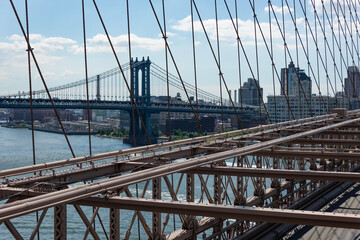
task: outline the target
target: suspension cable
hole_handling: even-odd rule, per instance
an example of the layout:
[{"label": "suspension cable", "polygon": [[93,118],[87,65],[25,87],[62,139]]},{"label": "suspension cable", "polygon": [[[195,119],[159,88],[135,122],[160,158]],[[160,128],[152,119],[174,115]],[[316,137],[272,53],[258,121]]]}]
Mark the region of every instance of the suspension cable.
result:
[{"label": "suspension cable", "polygon": [[[193,7],[192,0],[190,0],[191,17],[192,35],[192,39],[193,57],[193,61],[194,75],[195,93],[196,105],[196,109],[197,117],[199,118],[198,100],[198,96],[197,79],[196,55],[195,42],[194,19],[193,12]],[[199,130],[198,133],[200,133]]]},{"label": "suspension cable", "polygon": [[[275,84],[275,75],[274,71],[276,70],[275,65],[272,59],[272,73],[273,91],[274,111],[275,115],[275,123],[279,122],[278,121],[277,116],[277,106],[276,101]],[[271,17],[270,4],[268,1],[268,12],[269,24],[270,42],[270,47],[271,53],[270,58],[273,59],[273,41],[272,28]],[[282,86],[281,82],[280,80],[280,85]]]},{"label": "suspension cable", "polygon": [[20,28],[26,41],[28,46],[28,50],[29,50],[32,56],[33,60],[35,64],[41,79],[44,86],[47,94],[51,103],[57,119],[59,123],[69,148],[74,159],[75,157],[75,155],[69,140],[67,136],[66,132],[62,124],[62,122],[60,118],[48,88],[38,63],[30,43],[28,38],[25,36],[27,36],[24,29],[16,9],[14,4],[12,0],[9,0],[13,9],[14,13],[16,17]]},{"label": "suspension cable", "polygon": [[[202,27],[204,33],[206,37],[207,41],[216,64],[220,72],[221,72],[221,69],[217,60],[214,50],[212,46],[208,35],[201,17],[196,4],[195,1],[196,0],[193,0],[193,3],[198,17]],[[240,122],[240,118],[238,114],[235,106],[225,80],[223,75],[220,75],[225,87],[229,97],[229,99],[231,103],[237,117],[238,122]],[[267,111],[268,110],[266,110],[268,117],[268,118],[271,123],[271,120]],[[258,87],[258,91],[260,92],[260,90]],[[244,47],[241,44],[242,48]],[[266,108],[265,103],[264,106]],[[248,63],[250,66],[249,62]],[[255,80],[255,77],[254,78]]]},{"label": "suspension cable", "polygon": [[[131,50],[131,40],[130,21],[130,17],[129,4],[128,0],[126,0],[127,14],[127,22],[128,40],[128,47],[129,55],[130,73],[130,77],[131,91],[133,94],[134,90],[133,73],[132,57]],[[134,147],[136,147],[136,142],[135,123],[135,119],[134,104],[132,100],[131,104],[132,108],[132,117],[133,141]],[[129,137],[130,139],[130,136]]]},{"label": "suspension cable", "polygon": [[[169,137],[169,141],[171,141],[172,137],[171,123],[170,106],[170,97],[169,80],[168,61],[168,54],[167,50],[166,43],[164,43],[165,55],[166,73],[166,79],[167,93],[168,111],[168,123]],[[163,19],[164,31],[164,37],[162,38],[166,39],[165,41],[167,41],[167,36],[166,25],[165,6],[164,0],[162,0]]]},{"label": "suspension cable", "polygon": [[144,123],[134,97],[133,92],[132,93],[126,78],[126,77],[122,68],[120,62],[116,53],[113,45],[107,30],[95,0],[93,0],[93,2],[100,20],[106,35],[111,48],[117,63],[122,75],[128,91],[130,93],[131,99],[136,109],[137,113],[139,116],[141,123],[142,126],[144,130],[149,143],[150,144],[151,144],[151,140]]},{"label": "suspension cable", "polygon": [[[282,83],[281,83],[279,75],[277,70],[276,69],[273,57],[270,51],[266,40],[261,27],[257,18],[256,19],[257,23],[261,34],[266,47],[268,53],[270,57],[279,81],[282,89],[284,90]],[[240,44],[241,42],[241,40],[235,25],[233,18],[231,14],[227,3],[226,0],[224,0],[228,13],[235,31],[236,31],[237,36],[237,40]],[[294,118],[294,116],[292,112],[287,94],[286,93],[284,94],[288,105],[288,107],[293,118]],[[244,53],[246,57],[246,53],[244,51]],[[251,71],[251,66],[249,66]],[[252,7],[251,1],[250,4]],[[248,0],[250,1],[252,0]]]},{"label": "suspension cable", "polygon": [[[166,38],[164,38],[165,43],[171,58],[178,75],[179,78],[183,87],[183,89],[185,93],[190,106],[195,117],[198,128],[198,130],[199,128],[202,135],[203,135],[203,132],[201,126],[199,122],[198,116],[197,116],[194,108],[187,91],[185,86],[178,68],[171,50],[169,46],[168,42]],[[153,1],[149,0],[150,5],[152,9],[159,28],[163,37],[165,37],[165,35],[160,23],[159,19],[156,12],[152,2]]]},{"label": "suspension cable", "polygon": [[84,56],[85,70],[86,86],[86,90],[87,108],[88,126],[89,144],[89,152],[91,156],[92,154],[91,135],[90,113],[89,100],[89,90],[88,73],[87,54],[86,35],[86,31],[85,12],[84,0],[82,0],[82,7],[83,33],[84,51]]},{"label": "suspension cable", "polygon": [[[260,125],[262,125],[262,108],[261,99],[263,99],[263,98],[260,86],[260,82],[259,63],[258,48],[257,33],[256,20],[257,18],[255,10],[253,12],[253,20],[254,34],[255,48],[255,52],[256,68],[257,76],[255,80],[254,78],[254,82],[258,81],[259,88],[258,95],[259,100],[258,101],[259,105],[260,121]],[[253,0],[253,9],[255,9],[255,0]]]},{"label": "suspension cable", "polygon": [[[241,119],[240,126],[242,130],[244,127],[244,121],[243,110],[242,91],[242,86],[241,67],[241,60],[240,49],[240,45],[237,37],[236,41],[237,45],[237,52],[238,68],[239,86],[239,98],[241,110]],[[237,36],[239,35],[239,31],[238,16],[238,11],[237,0],[235,0],[235,8],[236,26],[236,30]],[[225,0],[226,7],[228,8],[226,2]]]},{"label": "suspension cable", "polygon": [[222,88],[222,84],[221,77],[223,73],[221,71],[221,66],[220,49],[219,36],[218,21],[217,6],[217,2],[218,1],[214,0],[215,16],[216,29],[217,49],[217,59],[219,67],[219,87],[220,95],[221,113],[221,128],[223,133],[224,131],[224,124],[223,109],[223,105]]}]

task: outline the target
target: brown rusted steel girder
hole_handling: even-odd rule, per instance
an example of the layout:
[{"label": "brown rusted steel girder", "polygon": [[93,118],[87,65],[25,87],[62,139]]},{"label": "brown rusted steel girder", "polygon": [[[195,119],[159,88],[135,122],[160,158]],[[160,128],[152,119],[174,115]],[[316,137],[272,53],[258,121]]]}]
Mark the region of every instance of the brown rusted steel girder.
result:
[{"label": "brown rusted steel girder", "polygon": [[[325,131],[321,134],[328,135],[337,135],[346,136],[360,134],[360,131],[358,130],[327,130],[329,131]],[[293,134],[296,133],[300,132],[304,130],[310,130],[308,129],[288,129],[284,130],[279,130],[279,132],[285,132]],[[359,128],[360,126],[360,125],[358,126]]]},{"label": "brown rusted steel girder", "polygon": [[340,172],[317,171],[305,170],[304,171],[298,170],[272,169],[252,168],[230,167],[215,166],[211,167],[200,167],[185,171],[190,174],[205,174],[216,175],[237,176],[258,177],[271,178],[294,179],[305,179],[319,181],[349,182],[360,182],[360,173]]},{"label": "brown rusted steel girder", "polygon": [[[359,146],[360,144],[360,140],[356,139],[332,139],[312,137],[307,137],[309,138],[300,138],[294,139],[288,142],[302,144],[313,144],[332,145],[336,145],[355,146]],[[279,138],[279,136],[275,136],[273,137],[254,137],[251,139],[267,142],[265,141],[269,141],[274,140]]]},{"label": "brown rusted steel girder", "polygon": [[23,240],[23,238],[19,232],[17,230],[10,220],[5,220],[4,223],[5,225],[16,240]]},{"label": "brown rusted steel girder", "polygon": [[38,171],[51,170],[55,168],[64,167],[89,162],[111,158],[115,158],[121,156],[125,156],[137,153],[143,153],[169,147],[180,147],[183,145],[187,145],[222,138],[226,138],[229,140],[247,137],[243,135],[235,138],[234,135],[245,134],[249,134],[255,132],[259,133],[254,135],[258,135],[267,131],[265,130],[278,131],[282,127],[286,128],[291,127],[300,126],[303,124],[319,123],[319,121],[327,121],[334,118],[337,114],[330,114],[321,116],[286,122],[276,124],[264,125],[247,129],[233,131],[206,136],[204,136],[188,139],[174,141],[132,148],[116,151],[98,154],[90,156],[86,156],[62,160],[17,168],[4,170],[0,171],[0,178],[4,178],[23,174],[36,172]]},{"label": "brown rusted steel girder", "polygon": [[[260,151],[253,154],[254,155],[258,155],[276,157],[282,157],[303,158],[325,158],[332,159],[353,160],[360,160],[360,152],[335,152],[330,151],[329,152],[327,148],[322,148],[322,150],[317,149],[317,150],[312,151],[312,150],[305,151],[301,150],[303,148],[298,148],[298,150],[275,150],[271,149],[271,150]],[[335,150],[339,151],[339,148]],[[349,151],[353,150],[349,149]]]},{"label": "brown rusted steel girder", "polygon": [[157,211],[165,213],[186,214],[200,216],[220,217],[230,219],[240,219],[261,222],[268,222],[292,224],[297,224],[323,226],[345,228],[360,229],[360,216],[355,214],[347,214],[328,212],[319,212],[296,210],[254,207],[236,206],[230,206],[211,204],[206,204],[186,202],[181,202],[162,200],[119,197],[112,197],[107,199],[103,198],[91,198],[93,200],[87,203],[97,206],[102,206],[103,203],[107,207],[111,206],[116,207],[121,206],[122,209],[127,209],[152,212]]},{"label": "brown rusted steel girder", "polygon": [[[97,178],[109,176],[125,171],[129,171],[140,167],[147,168],[157,166],[157,164],[151,165],[151,162],[157,161],[153,159],[147,166],[145,162],[114,162],[107,164],[103,164],[86,167],[84,165],[82,169],[77,168],[67,172],[65,171],[55,175],[51,174],[47,174],[42,176],[31,176],[27,179],[23,179],[20,181],[9,182],[7,185],[11,187],[21,187],[41,181],[54,182],[58,184],[69,184]],[[300,147],[295,150],[266,150],[253,153],[253,155],[258,155],[276,157],[290,157],[295,158],[299,157],[304,158],[322,158],[346,160],[360,160],[360,152],[356,152],[355,149],[347,149],[354,152],[334,152],[324,148],[321,151],[318,147],[315,151],[300,151]],[[207,150],[200,147],[179,150],[174,149],[168,152],[160,153],[155,156],[158,157],[165,156],[168,158],[176,157],[177,158],[188,156],[193,150],[197,153],[203,153]],[[144,161],[150,158],[145,155],[144,158],[137,159],[136,161]]]},{"label": "brown rusted steel girder", "polygon": [[238,156],[251,153],[269,148],[276,145],[292,141],[292,140],[315,134],[331,129],[345,126],[354,122],[360,121],[360,118],[353,119],[301,133],[252,145],[223,152],[217,153],[202,157],[195,158],[185,161],[173,163],[133,173],[127,175],[119,176],[103,181],[50,193],[44,195],[40,197],[35,197],[23,202],[15,202],[1,206],[0,211],[0,221],[32,212],[60,204],[68,203],[77,200],[79,200],[91,195],[101,193],[108,190],[118,189],[119,187],[129,185],[134,183],[177,172],[186,170],[206,164],[221,161]]}]

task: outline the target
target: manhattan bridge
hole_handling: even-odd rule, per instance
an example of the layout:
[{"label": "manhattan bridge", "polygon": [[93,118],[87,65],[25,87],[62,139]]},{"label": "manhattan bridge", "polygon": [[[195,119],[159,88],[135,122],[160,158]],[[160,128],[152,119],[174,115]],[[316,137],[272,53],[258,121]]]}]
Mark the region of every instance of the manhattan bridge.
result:
[{"label": "manhattan bridge", "polygon": [[[82,20],[85,79],[49,88],[30,37],[27,1],[21,10],[10,0],[10,5],[24,40],[28,56],[29,84],[21,87],[18,92],[0,97],[0,108],[21,109],[38,109],[48,108],[54,111],[72,158],[43,163],[36,162],[34,123],[31,124],[33,153],[31,165],[8,169],[0,169],[0,223],[8,236],[18,239],[45,239],[51,231],[54,239],[72,239],[71,231],[68,227],[74,219],[69,217],[71,212],[76,214],[79,219],[78,227],[85,239],[313,239],[332,238],[358,239],[360,235],[359,197],[360,183],[360,113],[359,109],[360,78],[358,69],[349,77],[348,70],[360,67],[359,0],[297,0],[266,1],[266,8],[258,8],[259,1],[216,0],[208,2],[207,9],[200,8],[201,0],[187,0],[191,37],[192,79],[185,78],[174,51],[175,43],[171,43],[166,28],[170,21],[166,13],[172,6],[166,1],[143,1],[154,18],[143,21],[154,21],[163,41],[164,63],[153,62],[150,58],[132,56],[131,14],[137,15],[132,2],[125,0],[128,44],[128,60],[121,63],[102,11],[100,1],[83,0],[78,12]],[[90,114],[92,109],[125,110],[130,118],[129,140],[134,144],[131,148],[97,154],[92,153]],[[96,15],[90,16],[100,22],[117,67],[89,77],[86,30],[90,27],[85,18],[89,6],[95,9]],[[186,139],[173,141],[169,125],[169,141],[157,144],[151,132],[150,116],[158,112],[166,112],[171,124],[170,112],[192,113],[200,136]],[[84,109],[88,113],[89,154],[85,156],[76,155],[59,115],[59,109]],[[199,37],[211,57],[206,59],[216,71],[218,94],[211,93],[199,84]],[[205,135],[199,120],[204,114],[229,115],[235,116],[237,129]],[[244,104],[241,96],[231,93],[229,82],[236,78],[239,89],[244,81],[244,71],[254,80],[259,101],[257,106]],[[290,83],[281,78],[283,69],[290,61],[298,67],[303,66],[312,82],[312,94],[308,93],[300,80],[299,70],[291,81],[298,86],[296,95],[287,91]],[[227,75],[222,61],[222,27],[232,34],[234,59],[231,67],[236,75]],[[25,216],[33,219],[32,235],[24,235],[20,222]],[[243,30],[238,9],[246,9],[252,17]],[[244,128],[244,121],[252,114],[258,115],[260,125]],[[266,104],[260,85],[271,81],[270,95]],[[39,74],[43,89],[32,90],[32,77]],[[183,100],[173,101],[170,94],[180,92]],[[203,15],[214,19],[211,30]],[[252,34],[252,43],[244,41],[244,35]],[[287,113],[288,121],[281,120],[278,114]],[[217,17],[220,10],[228,25]],[[43,221],[49,216],[52,220],[51,224]],[[267,18],[259,19],[265,10]],[[269,74],[259,74],[267,69]],[[31,64],[36,71],[31,73]]]}]

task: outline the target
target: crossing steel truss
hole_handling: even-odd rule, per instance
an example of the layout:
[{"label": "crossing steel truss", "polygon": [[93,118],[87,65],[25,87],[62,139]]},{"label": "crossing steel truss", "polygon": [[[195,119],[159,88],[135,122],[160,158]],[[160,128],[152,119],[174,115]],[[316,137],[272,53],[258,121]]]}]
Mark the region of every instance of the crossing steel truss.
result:
[{"label": "crossing steel truss", "polygon": [[[301,210],[302,202],[310,198],[316,201],[316,195],[326,190],[332,192],[340,183],[354,184],[360,180],[358,159],[360,155],[360,111],[338,111],[333,114],[277,124],[267,125],[208,136],[134,148],[0,171],[0,176],[3,180],[0,186],[0,197],[7,199],[7,203],[0,206],[0,220],[9,230],[16,240],[23,238],[12,223],[12,218],[18,217],[37,211],[42,213],[33,232],[38,230],[49,208],[54,208],[54,239],[66,239],[66,225],[72,220],[67,217],[67,206],[73,206],[86,226],[85,238],[90,233],[94,239],[100,239],[98,232],[94,227],[96,220],[100,222],[108,239],[128,238],[137,234],[131,232],[136,218],[143,229],[140,238],[159,239],[183,239],[194,238],[203,232],[217,238],[232,238],[240,235],[262,222],[313,225],[360,229],[360,217],[353,214],[329,213]],[[134,216],[125,232],[120,230],[121,210],[134,210]],[[171,215],[182,224],[181,228],[173,230],[166,229]],[[104,224],[98,213],[100,207],[109,209],[108,227]],[[90,206],[94,208],[92,216],[89,220],[83,210],[83,206]],[[144,217],[145,212],[151,212],[152,216],[148,218]],[[139,193],[136,198],[133,191],[135,188]]]}]

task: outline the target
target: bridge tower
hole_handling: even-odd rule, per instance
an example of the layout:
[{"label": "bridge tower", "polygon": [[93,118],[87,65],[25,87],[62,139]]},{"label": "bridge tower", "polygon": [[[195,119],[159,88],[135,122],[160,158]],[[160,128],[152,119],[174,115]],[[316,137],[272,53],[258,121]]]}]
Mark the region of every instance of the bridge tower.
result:
[{"label": "bridge tower", "polygon": [[[156,138],[152,135],[151,128],[151,112],[149,108],[151,104],[150,81],[150,68],[151,62],[149,57],[145,60],[144,56],[141,61],[135,60],[131,61],[132,80],[131,78],[132,93],[134,97],[136,104],[140,107],[141,105],[140,113],[145,125],[147,133],[148,133],[151,139],[152,143],[157,143]],[[132,111],[129,111],[130,117],[130,127],[128,143],[133,144],[133,133],[135,130],[136,145],[144,145],[148,144],[148,142],[145,131],[141,124],[139,116],[135,110],[134,115],[134,119],[132,119]],[[141,77],[139,76],[141,72]],[[141,86],[141,89],[138,88]]]}]

